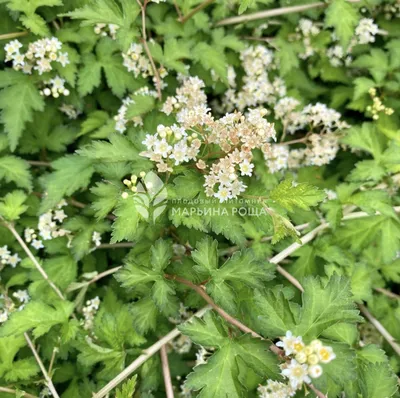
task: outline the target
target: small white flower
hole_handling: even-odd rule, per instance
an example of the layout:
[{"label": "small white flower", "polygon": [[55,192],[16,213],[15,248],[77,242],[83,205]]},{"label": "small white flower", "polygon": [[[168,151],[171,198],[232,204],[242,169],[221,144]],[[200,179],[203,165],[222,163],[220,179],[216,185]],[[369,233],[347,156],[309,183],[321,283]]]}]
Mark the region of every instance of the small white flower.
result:
[{"label": "small white flower", "polygon": [[14,255],[8,257],[6,261],[6,263],[10,265],[11,265],[14,269],[17,265],[21,260],[16,252]]},{"label": "small white flower", "polygon": [[286,355],[289,355],[298,353],[302,351],[305,345],[304,344],[301,336],[296,337],[294,336],[293,335],[291,331],[287,331],[286,336],[281,339],[282,341],[276,343],[277,347],[282,347],[284,350]]},{"label": "small white flower", "polygon": [[13,293],[13,297],[17,298],[21,303],[25,303],[29,302],[30,298],[29,294],[28,294],[27,290],[19,290]]},{"label": "small white flower", "polygon": [[67,52],[63,53],[59,52],[58,54],[57,61],[64,67],[68,64],[70,63]]},{"label": "small white flower", "polygon": [[309,376],[313,378],[317,378],[321,376],[323,372],[322,367],[319,365],[316,364],[314,365],[309,366],[308,370]]},{"label": "small white flower", "polygon": [[242,177],[243,176],[250,176],[252,175],[252,171],[255,165],[245,160],[239,165]]},{"label": "small white flower", "polygon": [[337,357],[333,351],[332,347],[328,346],[323,346],[317,350],[317,354],[319,358],[322,363],[328,363]]},{"label": "small white flower", "polygon": [[11,253],[10,252],[7,245],[6,245],[2,247],[0,247],[0,257],[3,258],[1,259],[8,258]]},{"label": "small white flower", "polygon": [[298,389],[304,382],[309,383],[312,381],[308,375],[308,366],[304,364],[300,364],[293,358],[290,363],[286,368],[282,370],[282,375],[288,378],[289,382],[293,389]]},{"label": "small white flower", "polygon": [[101,234],[99,232],[95,231],[94,231],[92,236],[92,240],[95,244],[96,246],[100,246],[101,242]]},{"label": "small white flower", "polygon": [[7,321],[8,319],[8,312],[6,311],[0,311],[0,323],[3,323]]},{"label": "small white flower", "polygon": [[31,244],[32,246],[33,247],[38,250],[44,248],[44,246],[41,240],[38,240],[34,239]]},{"label": "small white flower", "polygon": [[61,224],[66,217],[67,219],[67,216],[64,211],[65,210],[56,210],[54,213],[53,219],[59,221]]},{"label": "small white flower", "polygon": [[222,203],[232,198],[232,195],[230,190],[226,187],[222,185],[220,185],[220,186],[217,193],[214,194],[215,197],[219,199],[220,203]]},{"label": "small white flower", "polygon": [[155,144],[154,145],[154,151],[156,154],[160,154],[162,157],[166,158],[172,149],[172,146],[168,144],[168,143],[164,138],[161,140],[157,140]]}]

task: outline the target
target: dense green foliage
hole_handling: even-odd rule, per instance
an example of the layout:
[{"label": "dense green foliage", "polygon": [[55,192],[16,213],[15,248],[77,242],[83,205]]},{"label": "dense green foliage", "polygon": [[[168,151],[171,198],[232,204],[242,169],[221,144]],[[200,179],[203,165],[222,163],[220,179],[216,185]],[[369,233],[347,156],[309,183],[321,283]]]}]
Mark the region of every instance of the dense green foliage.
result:
[{"label": "dense green foliage", "polygon": [[[0,0],[0,110],[0,397],[49,396],[54,388],[61,398],[118,397],[166,397],[165,357],[160,357],[158,341],[175,328],[176,334],[165,344],[174,396],[214,398],[316,396],[359,398],[399,397],[396,374],[400,373],[400,264],[400,4],[398,0],[330,0],[325,3],[296,0],[166,0]],[[107,384],[144,353],[145,359],[109,389]],[[305,377],[289,373],[301,362],[307,371]],[[214,307],[187,321],[207,303]],[[282,394],[267,392],[274,380]]]}]

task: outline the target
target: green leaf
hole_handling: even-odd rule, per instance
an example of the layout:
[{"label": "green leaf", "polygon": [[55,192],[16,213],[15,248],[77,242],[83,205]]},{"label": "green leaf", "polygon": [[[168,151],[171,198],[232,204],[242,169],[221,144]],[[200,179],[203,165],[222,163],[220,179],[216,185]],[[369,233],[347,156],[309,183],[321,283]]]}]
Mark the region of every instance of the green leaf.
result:
[{"label": "green leaf", "polygon": [[71,195],[79,189],[87,187],[94,172],[94,169],[92,165],[92,160],[81,156],[73,155],[67,155],[67,156],[60,158],[51,164],[55,171],[43,178],[44,186],[47,194],[44,198],[41,205],[41,213],[51,209],[65,197]]},{"label": "green leaf", "polygon": [[19,219],[20,215],[25,212],[29,207],[23,204],[27,198],[26,194],[22,191],[16,190],[18,191],[13,191],[5,195],[4,198],[0,199],[0,215],[6,219],[11,221]]},{"label": "green leaf", "polygon": [[386,52],[381,49],[373,48],[369,55],[365,54],[360,56],[353,61],[352,67],[368,69],[369,72],[374,79],[378,83],[383,83],[386,76],[389,71],[389,62],[388,57]]},{"label": "green leaf", "polygon": [[193,55],[194,59],[198,62],[207,70],[214,70],[215,74],[225,83],[228,84],[227,75],[227,65],[225,55],[210,45],[204,42],[199,42],[193,49]]},{"label": "green leaf", "polygon": [[4,324],[0,330],[0,337],[21,334],[33,328],[33,334],[36,339],[48,332],[53,326],[67,322],[73,310],[73,303],[66,301],[56,301],[51,306],[40,301],[32,301],[27,304],[23,310],[12,313],[9,320]]},{"label": "green leaf", "polygon": [[157,271],[162,271],[166,268],[169,263],[172,256],[172,248],[170,244],[165,240],[159,239],[154,244],[151,249],[151,260],[152,268]]},{"label": "green leaf", "polygon": [[29,171],[29,165],[27,162],[20,158],[11,155],[9,156],[0,157],[0,179],[3,179],[7,182],[14,182],[18,187],[27,189],[29,192],[32,188],[32,179],[31,175]]},{"label": "green leaf", "polygon": [[255,0],[241,0],[238,12],[239,15],[243,13],[245,11],[252,5],[254,4]]},{"label": "green leaf", "polygon": [[322,191],[308,183],[293,183],[292,180],[288,179],[282,182],[275,188],[271,191],[270,196],[271,199],[278,203],[289,211],[293,212],[295,207],[306,210],[310,210],[310,207],[316,206],[320,202],[326,198],[326,194]]},{"label": "green leaf", "polygon": [[136,383],[137,379],[137,375],[135,375],[129,379],[124,383],[123,383],[121,388],[117,388],[115,398],[129,398],[133,397],[135,390]]},{"label": "green leaf", "polygon": [[[5,130],[8,135],[9,145],[13,152],[16,148],[18,143],[27,122],[32,121],[33,117],[34,111],[43,111],[45,103],[43,98],[40,94],[32,79],[22,73],[15,79],[13,73],[2,87],[9,86],[0,91],[0,97],[1,121],[4,125]],[[18,98],[18,101],[10,101],[11,98]]]},{"label": "green leaf", "polygon": [[352,299],[350,284],[350,280],[336,275],[331,277],[326,285],[322,284],[317,278],[306,278],[303,282],[304,291],[302,299],[302,307],[298,323],[294,329],[294,333],[309,339],[318,337],[326,329],[330,326],[336,323],[341,322],[355,323],[361,321],[360,317]]},{"label": "green leaf", "polygon": [[116,216],[116,220],[112,223],[112,234],[111,243],[119,242],[123,240],[134,241],[138,235],[138,225],[141,217],[137,210],[136,204],[132,197],[125,199],[119,196],[116,208],[113,213]]},{"label": "green leaf", "polygon": [[343,143],[352,147],[356,149],[361,149],[368,152],[373,155],[376,160],[379,160],[381,156],[384,149],[384,140],[382,139],[382,135],[379,134],[375,125],[371,123],[363,123],[361,127],[356,126],[349,129],[346,135],[342,140]]},{"label": "green leaf", "polygon": [[218,265],[218,255],[217,248],[218,244],[216,240],[212,240],[210,237],[206,237],[197,244],[196,250],[192,252],[192,257],[196,264],[195,269],[201,272],[207,271],[211,273],[213,270],[217,269]]},{"label": "green leaf", "polygon": [[333,27],[337,36],[339,39],[342,46],[346,49],[354,33],[355,28],[359,20],[359,16],[356,10],[353,5],[345,0],[333,0],[328,6],[325,13],[325,25],[328,27]]},{"label": "green leaf", "polygon": [[106,217],[112,210],[117,205],[118,201],[121,196],[120,189],[113,184],[105,183],[97,183],[96,186],[92,187],[91,191],[96,197],[92,202],[92,207],[95,211],[95,215],[98,219],[102,219]]},{"label": "green leaf", "polygon": [[392,370],[389,364],[372,364],[370,363],[366,365],[361,365],[361,368],[359,372],[359,383],[361,392],[363,397],[373,398],[392,397],[396,393],[398,386],[397,377]]},{"label": "green leaf", "polygon": [[134,117],[139,116],[152,110],[154,106],[155,102],[155,101],[154,97],[147,95],[140,95],[139,94],[131,96],[131,98],[134,102],[128,105],[126,115],[127,119],[130,119]]},{"label": "green leaf", "polygon": [[354,93],[353,100],[356,100],[360,98],[364,95],[368,93],[368,92],[371,88],[375,87],[376,83],[372,80],[365,77],[359,77],[354,80],[355,89],[354,87]]}]

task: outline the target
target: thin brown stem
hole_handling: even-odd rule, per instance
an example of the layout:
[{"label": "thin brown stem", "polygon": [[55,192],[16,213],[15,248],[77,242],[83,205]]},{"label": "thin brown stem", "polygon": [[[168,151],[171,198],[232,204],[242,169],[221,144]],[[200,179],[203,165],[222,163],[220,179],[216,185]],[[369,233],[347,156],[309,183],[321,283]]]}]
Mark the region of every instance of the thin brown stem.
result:
[{"label": "thin brown stem", "polygon": [[184,23],[188,21],[191,17],[214,2],[216,0],[207,0],[200,4],[191,11],[186,15],[184,17],[180,18],[180,22]]},{"label": "thin brown stem", "polygon": [[13,39],[18,37],[22,37],[27,35],[30,33],[27,31],[24,31],[20,32],[16,32],[8,33],[0,35],[0,40],[6,40]]},{"label": "thin brown stem", "polygon": [[154,60],[151,53],[147,43],[146,22],[146,8],[149,0],[144,0],[143,5],[140,0],[136,0],[141,9],[142,21],[142,37],[141,41],[147,55],[149,59],[153,72],[156,82],[156,88],[159,100],[162,101],[161,84],[161,79],[158,70],[155,65]]},{"label": "thin brown stem", "polygon": [[400,300],[400,295],[397,294],[392,292],[391,291],[384,288],[376,287],[375,286],[374,290],[392,299],[395,299]]},{"label": "thin brown stem", "polygon": [[[190,281],[175,275],[163,274],[166,279],[177,281],[189,287],[198,293],[218,314],[228,322],[236,327],[240,330],[251,335],[256,338],[264,339],[262,336],[245,325],[235,318],[230,315],[217,305],[215,303],[212,299],[206,292],[203,286],[197,285]],[[278,355],[282,355],[282,350],[281,350],[273,344],[269,349]]]},{"label": "thin brown stem", "polygon": [[31,160],[26,160],[26,162],[33,166],[46,167],[47,167],[51,168],[52,166],[50,162],[39,161]]},{"label": "thin brown stem", "polygon": [[28,334],[24,332],[24,336],[34,356],[45,379],[47,386],[52,394],[53,397],[58,398],[59,398],[59,396],[54,386],[50,377],[45,368],[43,363],[40,358]]},{"label": "thin brown stem", "polygon": [[162,368],[165,387],[166,393],[166,397],[169,398],[174,398],[174,393],[172,384],[171,379],[170,369],[169,367],[168,356],[166,348],[166,345],[163,345],[160,349],[160,353]]},{"label": "thin brown stem", "polygon": [[18,391],[14,389],[6,387],[0,387],[0,392],[14,394],[14,396],[17,396],[17,394],[22,394],[21,396],[25,398],[38,398],[37,396],[27,393],[23,391],[19,390]]},{"label": "thin brown stem", "polygon": [[101,244],[95,248],[98,249],[109,249],[126,248],[130,248],[134,246],[136,244],[127,242],[121,242],[123,243],[105,244]]},{"label": "thin brown stem", "polygon": [[28,247],[23,240],[14,227],[13,224],[3,221],[3,225],[13,234],[22,248],[33,263],[42,276],[58,296],[63,300],[66,300],[63,294],[55,284],[50,279],[45,271],[39,263]]},{"label": "thin brown stem", "polygon": [[306,142],[308,137],[306,135],[305,137],[298,139],[293,140],[284,142],[284,141],[274,144],[276,145],[288,145],[300,143],[304,143]]},{"label": "thin brown stem", "polygon": [[183,16],[181,11],[176,1],[177,0],[173,0],[174,6],[178,15],[179,18],[177,19],[181,20]]}]

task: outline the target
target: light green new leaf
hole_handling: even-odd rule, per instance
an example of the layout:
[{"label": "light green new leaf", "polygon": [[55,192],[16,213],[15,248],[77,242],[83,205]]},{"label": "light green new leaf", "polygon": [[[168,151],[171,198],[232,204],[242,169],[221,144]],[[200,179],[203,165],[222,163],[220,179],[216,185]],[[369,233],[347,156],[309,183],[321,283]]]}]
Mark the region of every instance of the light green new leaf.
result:
[{"label": "light green new leaf", "polygon": [[329,5],[326,10],[325,17],[325,25],[328,27],[333,27],[340,41],[341,45],[346,49],[354,33],[355,28],[360,18],[356,9],[351,3],[344,0],[333,0]]},{"label": "light green new leaf", "polygon": [[124,383],[123,383],[121,388],[117,388],[115,398],[130,398],[134,396],[135,388],[136,387],[137,375],[135,375],[129,379]]},{"label": "light green new leaf", "polygon": [[20,215],[25,212],[29,207],[23,204],[27,198],[26,194],[22,191],[16,190],[18,191],[13,191],[5,195],[4,198],[0,199],[0,215],[6,219],[11,221],[19,219]]},{"label": "light green new leaf", "polygon": [[[1,121],[4,125],[5,130],[8,135],[9,145],[13,152],[16,148],[19,140],[27,122],[32,121],[33,117],[34,111],[43,111],[45,103],[43,96],[41,96],[31,77],[21,73],[17,78],[12,72],[1,85],[4,89],[0,93],[0,97]],[[17,100],[9,100],[11,99],[19,99]]]},{"label": "light green new leaf", "polygon": [[168,241],[160,239],[155,242],[155,243],[151,248],[151,263],[153,270],[161,272],[166,268],[169,263],[172,256],[172,248]]},{"label": "light green new leaf", "polygon": [[0,180],[2,179],[8,182],[14,182],[18,187],[27,189],[29,192],[32,188],[32,179],[31,175],[29,171],[29,165],[27,162],[20,158],[11,155],[9,156],[0,157]]},{"label": "light green new leaf", "polygon": [[306,210],[310,210],[310,207],[316,206],[320,202],[327,196],[324,192],[308,183],[293,183],[291,179],[286,179],[275,188],[274,188],[270,194],[270,198],[282,206],[289,211],[294,211],[294,207]]}]

